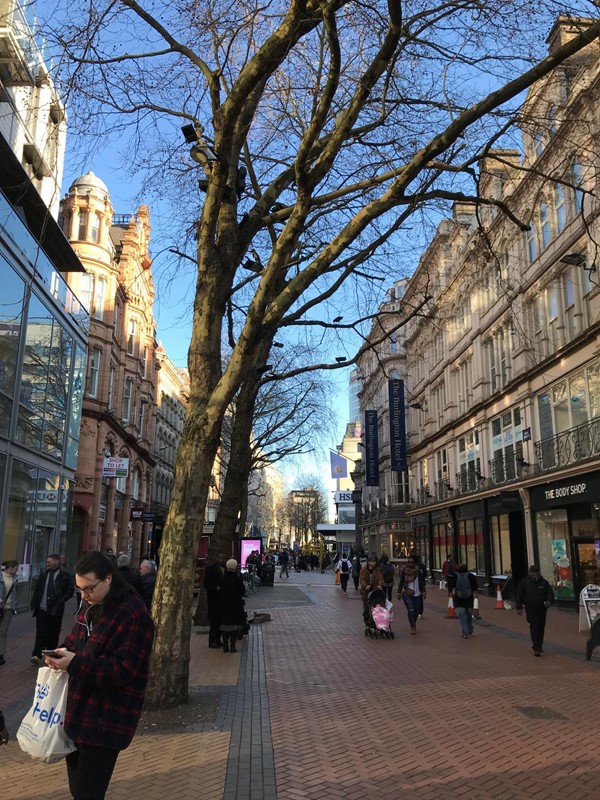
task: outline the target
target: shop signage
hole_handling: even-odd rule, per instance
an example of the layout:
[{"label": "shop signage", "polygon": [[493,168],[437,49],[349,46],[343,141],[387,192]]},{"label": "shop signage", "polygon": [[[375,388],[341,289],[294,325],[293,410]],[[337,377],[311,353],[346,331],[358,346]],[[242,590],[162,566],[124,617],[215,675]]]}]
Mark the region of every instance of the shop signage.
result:
[{"label": "shop signage", "polygon": [[[589,628],[593,625],[600,616],[600,586],[590,584],[583,589],[580,595],[580,609],[582,606],[585,610],[586,621]],[[581,623],[581,615],[580,620]]]},{"label": "shop signage", "polygon": [[103,462],[102,477],[128,477],[129,467],[129,458],[125,458],[112,456],[104,457]]},{"label": "shop signage", "polygon": [[335,491],[335,497],[334,501],[336,504],[343,503],[349,503],[353,502],[352,497],[352,491]]},{"label": "shop signage", "polygon": [[131,508],[130,511],[130,521],[134,522],[142,520],[144,513],[143,509]]},{"label": "shop signage", "polygon": [[150,523],[154,521],[155,517],[154,513],[150,512],[145,512],[147,513],[144,513],[142,518],[144,522],[150,522]]},{"label": "shop signage", "polygon": [[600,490],[600,473],[585,473],[570,480],[547,484],[533,489],[532,494],[533,505],[537,507],[556,506],[577,502],[588,502],[597,501]]},{"label": "shop signage", "polygon": [[531,429],[532,428],[528,427],[523,429],[522,433],[522,437],[523,441],[530,441],[531,439]]},{"label": "shop signage", "polygon": [[390,443],[390,465],[392,470],[399,471],[407,471],[408,467],[407,460],[406,426],[405,413],[404,388],[404,381],[397,379],[388,380],[389,401]]},{"label": "shop signage", "polygon": [[364,433],[365,445],[365,485],[370,486],[379,486],[379,480],[378,424],[378,415],[376,410],[365,410],[365,429]]}]

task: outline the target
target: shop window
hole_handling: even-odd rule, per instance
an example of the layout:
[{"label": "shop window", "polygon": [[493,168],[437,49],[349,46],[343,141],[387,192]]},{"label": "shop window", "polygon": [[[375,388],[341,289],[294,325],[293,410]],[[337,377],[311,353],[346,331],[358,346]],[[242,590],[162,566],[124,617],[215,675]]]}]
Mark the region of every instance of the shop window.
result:
[{"label": "shop window", "polygon": [[509,514],[503,514],[490,517],[490,521],[492,544],[492,564],[493,574],[498,575],[507,575],[512,573],[511,560],[510,539],[509,518]]},{"label": "shop window", "polygon": [[571,555],[570,554],[567,513],[566,509],[553,509],[536,513],[536,529],[539,557],[539,564],[542,575],[550,582],[557,598],[573,599],[574,595],[574,590]]}]

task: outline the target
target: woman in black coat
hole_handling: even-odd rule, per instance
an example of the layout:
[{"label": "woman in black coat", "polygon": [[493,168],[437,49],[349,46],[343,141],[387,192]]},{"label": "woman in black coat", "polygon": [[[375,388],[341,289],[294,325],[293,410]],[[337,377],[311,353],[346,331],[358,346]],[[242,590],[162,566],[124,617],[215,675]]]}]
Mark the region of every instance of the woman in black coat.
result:
[{"label": "woman in black coat", "polygon": [[229,559],[226,563],[226,571],[223,577],[219,592],[220,612],[220,628],[222,636],[224,652],[236,652],[235,644],[239,633],[243,631],[246,619],[244,606],[245,588],[242,578],[237,572],[237,560]]}]

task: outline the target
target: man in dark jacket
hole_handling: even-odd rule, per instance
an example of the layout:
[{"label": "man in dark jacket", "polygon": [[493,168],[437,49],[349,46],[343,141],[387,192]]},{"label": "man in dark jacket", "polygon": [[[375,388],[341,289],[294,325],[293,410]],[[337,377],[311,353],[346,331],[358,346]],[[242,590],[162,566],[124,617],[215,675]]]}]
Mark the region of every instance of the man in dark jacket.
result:
[{"label": "man in dark jacket", "polygon": [[138,593],[141,597],[143,594],[143,583],[141,574],[131,569],[129,556],[124,555],[117,556],[117,567],[120,574]]},{"label": "man in dark jacket", "polygon": [[516,601],[517,612],[520,616],[525,605],[526,618],[530,626],[530,632],[534,656],[540,657],[543,650],[543,643],[547,611],[548,607],[554,602],[554,593],[548,581],[540,575],[540,568],[536,565],[531,565],[527,576],[521,580],[517,588]]},{"label": "man in dark jacket", "polygon": [[141,594],[144,601],[149,612],[151,611],[153,597],[156,581],[156,568],[153,562],[148,559],[144,559],[140,565],[139,570],[141,578],[142,588]]},{"label": "man in dark jacket", "polygon": [[46,570],[39,575],[31,599],[30,608],[36,620],[36,637],[31,659],[31,663],[43,667],[45,663],[42,657],[42,650],[46,649],[51,650],[57,647],[59,640],[65,604],[74,594],[74,580],[68,571],[61,567],[59,554],[51,554],[46,561]]},{"label": "man in dark jacket", "polygon": [[225,554],[219,553],[216,561],[211,564],[206,568],[204,576],[204,585],[207,595],[207,611],[210,625],[209,630],[209,648],[222,648],[220,628],[220,588],[225,571],[225,566],[227,559]]}]

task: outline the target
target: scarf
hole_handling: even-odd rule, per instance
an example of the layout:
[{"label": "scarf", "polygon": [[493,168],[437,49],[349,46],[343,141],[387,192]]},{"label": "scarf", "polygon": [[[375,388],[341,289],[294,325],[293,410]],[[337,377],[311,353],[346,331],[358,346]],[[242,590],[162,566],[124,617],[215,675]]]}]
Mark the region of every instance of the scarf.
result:
[{"label": "scarf", "polygon": [[404,580],[405,584],[411,583],[413,581],[417,579],[418,575],[418,569],[417,565],[413,564],[407,564],[404,568]]}]

